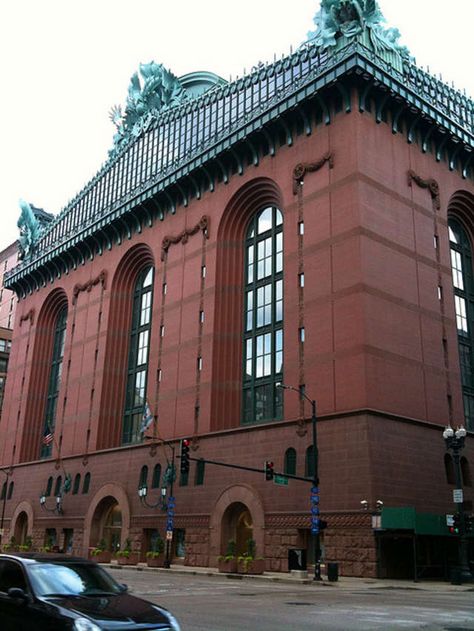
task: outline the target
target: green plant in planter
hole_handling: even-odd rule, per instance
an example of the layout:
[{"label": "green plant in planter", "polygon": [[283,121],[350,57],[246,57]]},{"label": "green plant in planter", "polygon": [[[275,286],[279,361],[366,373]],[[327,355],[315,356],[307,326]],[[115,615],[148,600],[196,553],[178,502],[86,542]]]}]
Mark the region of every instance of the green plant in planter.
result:
[{"label": "green plant in planter", "polygon": [[256,557],[256,543],[254,539],[247,539],[247,548],[246,552],[242,555],[238,557],[238,562],[242,564],[246,572],[253,561],[258,560],[263,560],[263,557]]},{"label": "green plant in planter", "polygon": [[160,538],[156,539],[153,545],[151,550],[147,551],[146,556],[147,558],[151,559],[155,559],[159,557],[163,554],[164,548],[164,543],[163,539]]},{"label": "green plant in planter", "polygon": [[14,536],[12,536],[7,544],[4,544],[3,549],[5,551],[9,551],[16,550],[18,547],[18,545]]},{"label": "green plant in planter", "polygon": [[123,549],[116,552],[116,556],[120,558],[129,558],[131,553],[131,540],[127,538]]},{"label": "green plant in planter", "polygon": [[106,550],[107,545],[105,539],[101,538],[98,543],[96,547],[92,549],[91,554],[91,556],[98,556]]},{"label": "green plant in planter", "polygon": [[235,540],[229,540],[227,544],[226,552],[225,555],[222,555],[217,558],[221,561],[230,561],[236,558],[236,544]]},{"label": "green plant in planter", "polygon": [[31,550],[33,544],[31,536],[27,536],[25,539],[25,542],[19,546],[19,550],[22,551],[27,551]]}]

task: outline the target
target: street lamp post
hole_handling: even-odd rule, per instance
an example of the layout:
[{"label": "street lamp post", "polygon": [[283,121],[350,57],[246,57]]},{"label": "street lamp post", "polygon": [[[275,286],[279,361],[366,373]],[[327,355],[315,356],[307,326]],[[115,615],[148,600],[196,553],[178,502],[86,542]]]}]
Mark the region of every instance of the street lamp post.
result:
[{"label": "street lamp post", "polygon": [[[171,462],[169,462],[165,473],[164,482],[164,486],[161,490],[161,495],[156,503],[149,503],[147,500],[148,489],[146,485],[140,486],[138,490],[138,494],[141,502],[144,506],[151,509],[160,508],[167,511],[167,530],[165,548],[165,554],[164,567],[168,569],[171,567],[171,542],[168,533],[169,531],[173,532],[174,512],[174,506],[173,485],[175,477],[175,468],[174,464],[175,456],[175,448],[172,443],[165,441],[161,441],[163,445],[167,446],[171,449],[172,457]],[[169,485],[170,491],[168,499],[166,501],[166,487]]]},{"label": "street lamp post", "polygon": [[466,581],[471,581],[473,577],[470,571],[468,561],[468,543],[466,535],[466,522],[463,507],[464,497],[463,499],[462,477],[460,459],[460,454],[465,445],[466,429],[462,426],[454,430],[451,426],[447,426],[443,432],[443,436],[447,449],[452,451],[453,457],[456,487],[453,493],[453,500],[456,506],[456,510],[459,516],[459,534],[458,557],[458,569],[453,579],[453,583],[455,582],[459,584]]},{"label": "street lamp post", "polygon": [[280,383],[277,386],[287,390],[292,390],[296,392],[310,403],[312,412],[311,419],[312,429],[313,462],[314,472],[313,470],[312,500],[315,506],[311,509],[316,511],[317,518],[312,523],[311,531],[314,538],[315,559],[314,568],[314,575],[313,580],[318,581],[322,581],[320,558],[320,541],[319,498],[319,484],[318,461],[317,431],[316,426],[317,419],[316,412],[316,400],[310,399],[302,389]]},{"label": "street lamp post", "polygon": [[4,529],[4,519],[6,506],[6,502],[8,489],[8,481],[9,473],[3,469],[0,469],[1,472],[5,474],[6,478],[4,485],[4,490],[2,508],[0,526],[0,549],[2,544]]}]

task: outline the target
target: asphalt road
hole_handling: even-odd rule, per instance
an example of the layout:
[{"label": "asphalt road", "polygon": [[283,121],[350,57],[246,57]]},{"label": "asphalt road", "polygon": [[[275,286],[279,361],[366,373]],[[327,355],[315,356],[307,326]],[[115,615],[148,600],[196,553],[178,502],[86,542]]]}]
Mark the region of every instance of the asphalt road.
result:
[{"label": "asphalt road", "polygon": [[417,630],[432,631],[474,631],[474,587],[468,591],[443,590],[441,584],[434,589],[408,583],[403,587],[369,587],[356,583],[354,587],[341,589],[337,584],[313,585],[296,585],[266,581],[229,579],[224,576],[201,576],[172,573],[155,573],[113,568],[112,574],[120,582],[126,583],[134,594],[170,609],[180,621],[183,631],[276,631],[280,629],[294,631],[381,631]]}]

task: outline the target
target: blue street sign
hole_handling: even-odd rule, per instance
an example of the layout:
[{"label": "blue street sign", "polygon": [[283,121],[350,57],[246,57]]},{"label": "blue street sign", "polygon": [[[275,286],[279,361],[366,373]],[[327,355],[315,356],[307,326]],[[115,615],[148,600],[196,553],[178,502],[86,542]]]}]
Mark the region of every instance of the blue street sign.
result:
[{"label": "blue street sign", "polygon": [[172,519],[168,519],[167,522],[167,526],[166,530],[173,530],[174,524]]},{"label": "blue street sign", "polygon": [[319,512],[319,507],[315,506],[314,506],[312,507],[311,508],[311,514],[316,516],[319,515],[320,511]]},{"label": "blue street sign", "polygon": [[319,487],[313,486],[311,489],[311,493],[314,494],[319,494]]},{"label": "blue street sign", "polygon": [[169,502],[173,504],[175,504],[175,498],[176,497],[172,496],[170,497],[169,498]]},{"label": "blue street sign", "polygon": [[317,517],[312,517],[311,520],[311,526],[314,527],[319,527],[320,521],[321,520]]},{"label": "blue street sign", "polygon": [[311,503],[314,504],[319,504],[319,495],[314,495],[316,496],[311,496]]},{"label": "blue street sign", "polygon": [[312,535],[316,535],[319,534],[319,528],[317,527],[312,527],[311,529],[311,533]]}]

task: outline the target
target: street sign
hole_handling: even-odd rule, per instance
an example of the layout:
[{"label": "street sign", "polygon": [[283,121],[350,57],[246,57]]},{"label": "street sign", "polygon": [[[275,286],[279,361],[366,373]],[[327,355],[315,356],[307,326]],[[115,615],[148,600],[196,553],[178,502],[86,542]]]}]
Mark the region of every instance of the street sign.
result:
[{"label": "street sign", "polygon": [[273,479],[275,484],[280,485],[288,486],[288,478],[285,476],[278,475],[274,475],[274,477]]},{"label": "street sign", "polygon": [[461,489],[454,489],[453,492],[453,502],[459,504],[463,503],[464,502],[463,497],[463,490]]},{"label": "street sign", "polygon": [[454,526],[454,515],[452,514],[446,514],[446,525],[449,527]]},{"label": "street sign", "polygon": [[171,530],[167,530],[166,533],[166,539],[167,541],[171,541],[173,537],[173,531]]}]

